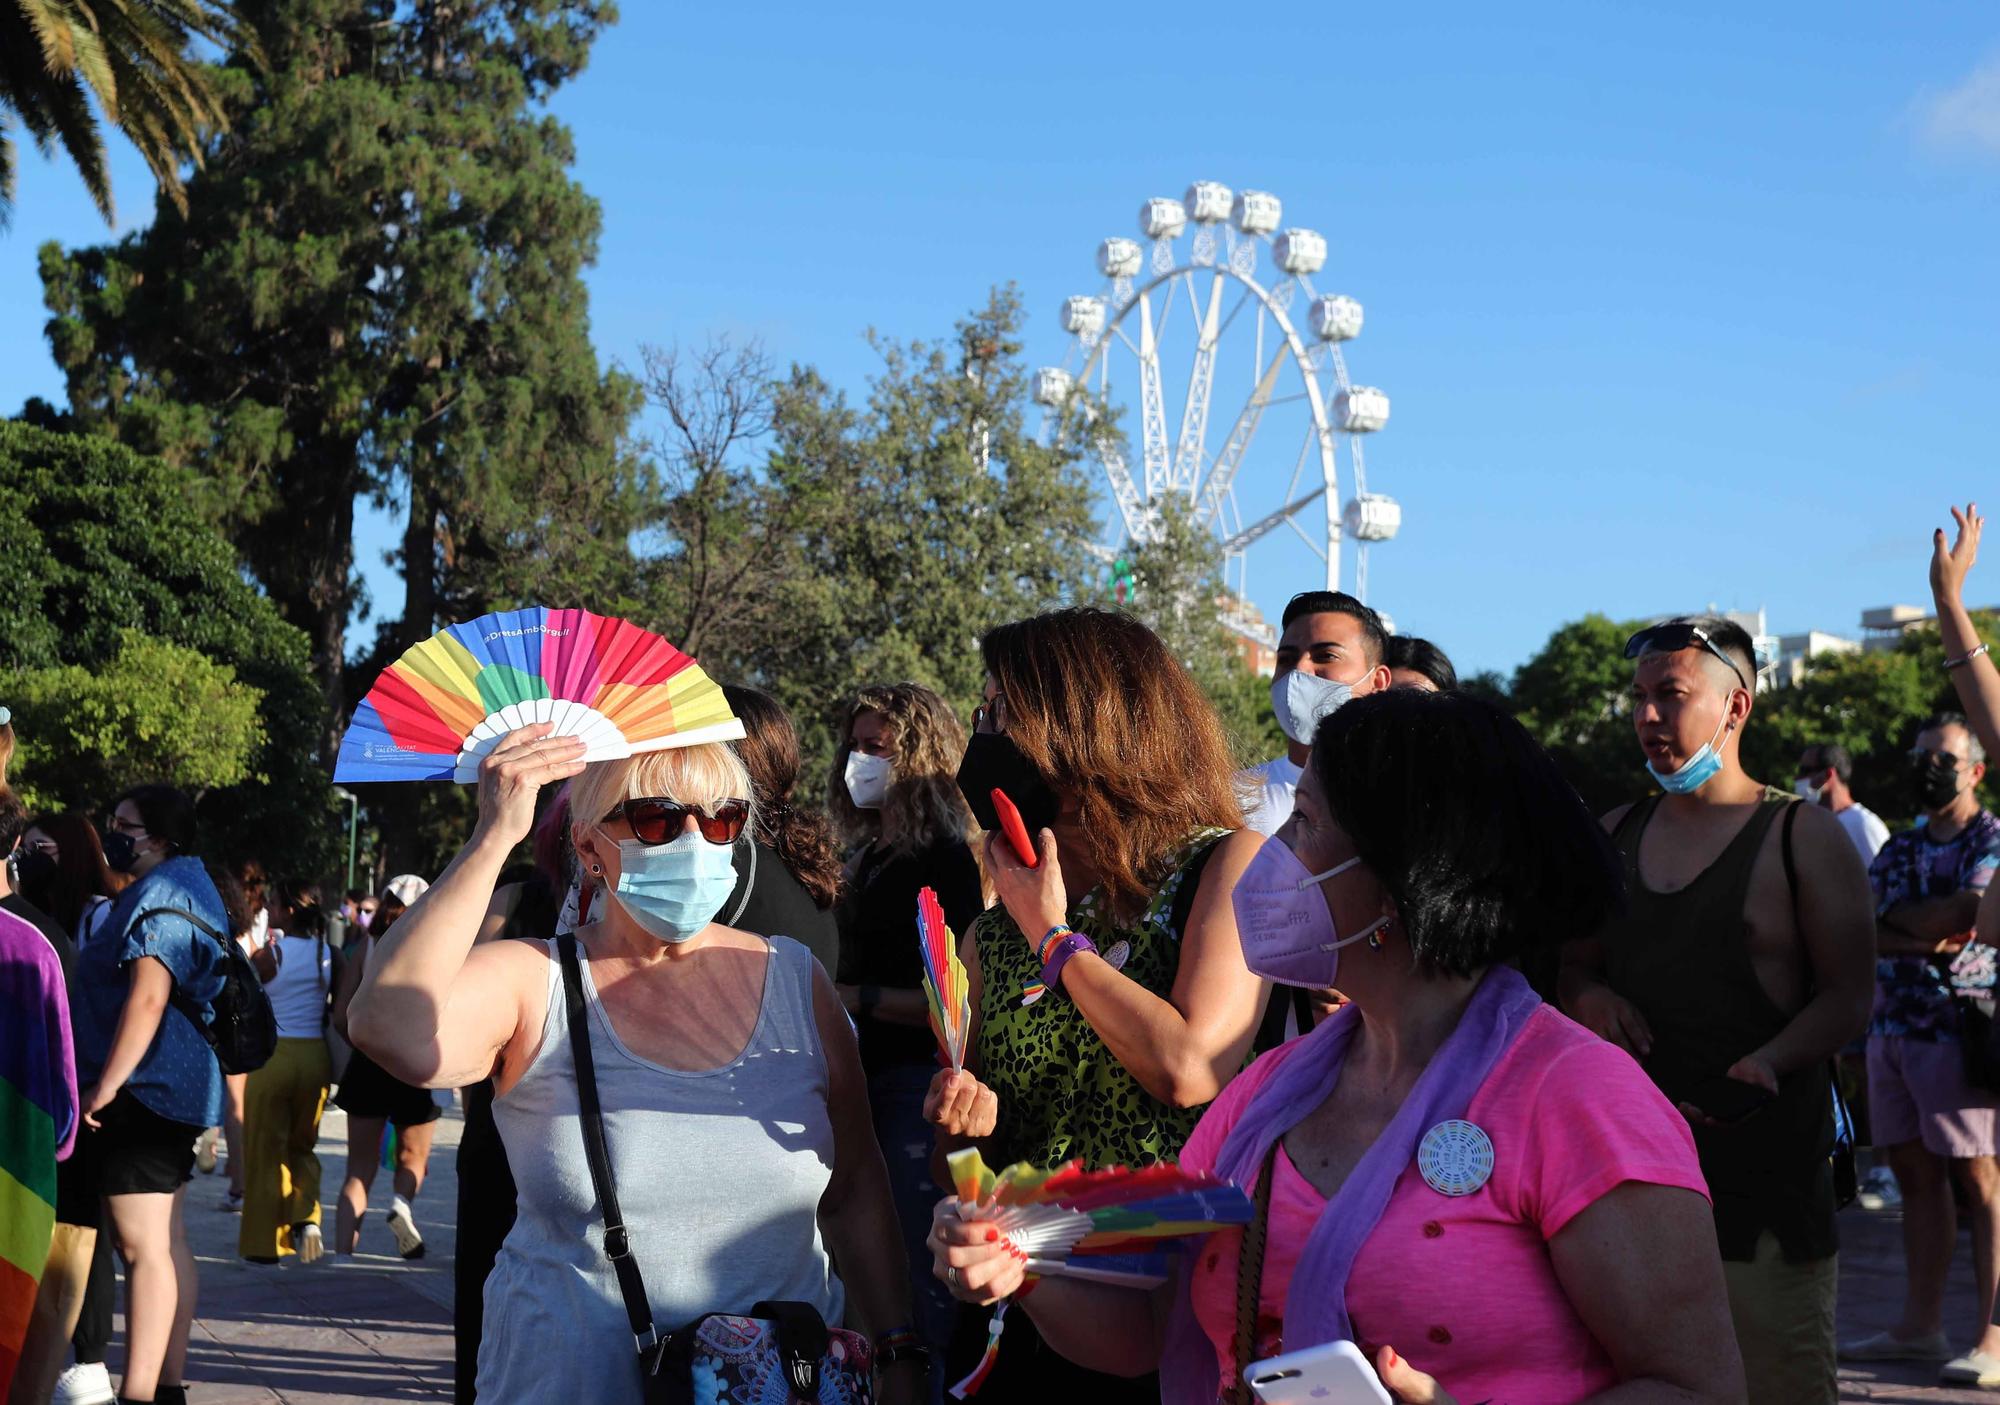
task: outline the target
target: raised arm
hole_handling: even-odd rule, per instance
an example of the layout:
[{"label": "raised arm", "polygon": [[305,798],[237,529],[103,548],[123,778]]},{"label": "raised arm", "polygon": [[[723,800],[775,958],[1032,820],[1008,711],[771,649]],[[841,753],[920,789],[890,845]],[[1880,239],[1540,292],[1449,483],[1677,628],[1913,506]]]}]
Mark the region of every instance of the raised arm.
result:
[{"label": "raised arm", "polygon": [[549,737],[549,723],[513,731],[480,765],[478,821],[473,836],[436,882],[372,945],[362,982],[348,1012],[350,1039],[393,1074],[409,1082],[431,1086],[456,1086],[488,1075],[495,1057],[518,1030],[525,1002],[542,998],[534,961],[524,961],[516,943],[490,943],[469,960],[500,873],[514,847],[530,834],[538,789],[581,772],[584,743],[572,737]]},{"label": "raised arm", "polygon": [[[1943,529],[1934,530],[1930,577],[1942,643],[1947,660],[1965,659],[1981,644],[1963,598],[1963,582],[1976,560],[1984,520],[1973,503],[1962,510],[1951,507],[1957,535],[1948,547]],[[2000,755],[2000,669],[1987,653],[1948,671],[1965,713],[1988,754]]]},{"label": "raised arm", "polygon": [[[1263,983],[1245,965],[1232,907],[1232,890],[1264,838],[1252,831],[1241,831],[1221,840],[1204,867],[1181,941],[1180,963],[1169,999],[1160,998],[1095,955],[1085,953],[1070,960],[1062,972],[1062,988],[1117,1060],[1157,1099],[1176,1107],[1198,1106],[1212,1100],[1241,1068],[1257,1026]],[[1006,844],[987,838],[987,863],[1001,898],[1023,933],[1033,941],[1066,918],[1067,902],[1055,836],[1045,829],[1039,837],[1041,862],[1035,870],[1024,867]]]}]

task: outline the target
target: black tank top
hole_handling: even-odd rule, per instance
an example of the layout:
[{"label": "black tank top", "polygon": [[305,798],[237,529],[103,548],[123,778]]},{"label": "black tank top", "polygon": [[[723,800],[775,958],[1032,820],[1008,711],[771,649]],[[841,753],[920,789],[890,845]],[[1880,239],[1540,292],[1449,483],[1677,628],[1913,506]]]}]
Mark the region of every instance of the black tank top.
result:
[{"label": "black tank top", "polygon": [[[1737,1060],[1765,1044],[1791,1021],[1766,993],[1752,965],[1745,914],[1753,869],[1771,825],[1794,798],[1767,798],[1719,857],[1687,887],[1667,894],[1648,889],[1639,875],[1640,842],[1661,800],[1656,796],[1630,810],[1613,836],[1624,859],[1629,909],[1603,935],[1606,973],[1611,989],[1638,1007],[1653,1032],[1653,1049],[1643,1066],[1669,1100],[1692,1100],[1704,1081],[1723,1076]],[[1820,1260],[1836,1252],[1834,1187],[1829,1159],[1834,1137],[1828,1064],[1781,1076],[1778,1098],[1735,1126],[1693,1129],[1701,1163],[1712,1196],[1722,1258],[1749,1261],[1762,1230],[1773,1231],[1788,1261]]]}]

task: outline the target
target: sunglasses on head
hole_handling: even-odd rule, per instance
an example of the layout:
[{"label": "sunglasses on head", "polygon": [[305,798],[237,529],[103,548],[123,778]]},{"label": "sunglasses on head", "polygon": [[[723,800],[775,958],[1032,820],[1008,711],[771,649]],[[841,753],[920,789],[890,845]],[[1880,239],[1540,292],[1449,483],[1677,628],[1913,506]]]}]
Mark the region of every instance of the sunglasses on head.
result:
[{"label": "sunglasses on head", "polygon": [[1746,690],[1751,690],[1751,685],[1736,662],[1714,643],[1706,631],[1695,625],[1686,623],[1664,623],[1642,630],[1632,636],[1625,645],[1624,658],[1635,659],[1646,653],[1673,653],[1693,647],[1703,648],[1727,666]]},{"label": "sunglasses on head", "polygon": [[671,842],[685,832],[687,818],[692,816],[701,835],[708,843],[720,845],[732,843],[739,837],[747,821],[749,807],[745,800],[724,801],[712,814],[698,806],[688,805],[662,797],[628,799],[614,807],[601,822],[608,823],[621,817],[629,823],[637,840],[644,845],[659,845]]}]

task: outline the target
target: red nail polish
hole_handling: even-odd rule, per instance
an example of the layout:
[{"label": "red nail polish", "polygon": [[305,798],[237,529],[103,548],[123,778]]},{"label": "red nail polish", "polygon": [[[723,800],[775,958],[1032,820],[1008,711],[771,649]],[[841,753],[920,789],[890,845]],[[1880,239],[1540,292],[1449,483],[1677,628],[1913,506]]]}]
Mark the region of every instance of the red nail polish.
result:
[{"label": "red nail polish", "polygon": [[1387,1365],[1392,1369],[1399,1365],[1399,1359],[1393,1347],[1385,1347]]},{"label": "red nail polish", "polygon": [[1000,1238],[999,1230],[989,1228],[986,1234],[986,1242],[991,1243],[997,1242]]}]

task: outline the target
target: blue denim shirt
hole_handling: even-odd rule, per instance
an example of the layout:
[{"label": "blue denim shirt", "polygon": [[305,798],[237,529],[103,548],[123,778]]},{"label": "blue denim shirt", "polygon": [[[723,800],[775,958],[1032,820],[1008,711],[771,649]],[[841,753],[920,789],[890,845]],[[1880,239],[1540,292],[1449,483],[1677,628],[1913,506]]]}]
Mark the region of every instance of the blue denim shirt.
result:
[{"label": "blue denim shirt", "polygon": [[[137,913],[161,907],[185,909],[226,935],[229,925],[221,899],[199,860],[179,856],[166,861],[124,891],[77,954],[72,1010],[79,1086],[95,1083],[101,1074],[130,990],[130,962],[153,956],[167,967],[177,989],[205,1011],[222,986],[225,953],[216,940],[190,923],[159,915],[134,924]],[[185,1015],[171,1001],[163,1012],[156,1038],[125,1086],[139,1103],[163,1118],[200,1127],[220,1124],[224,1082],[214,1051]]]}]

